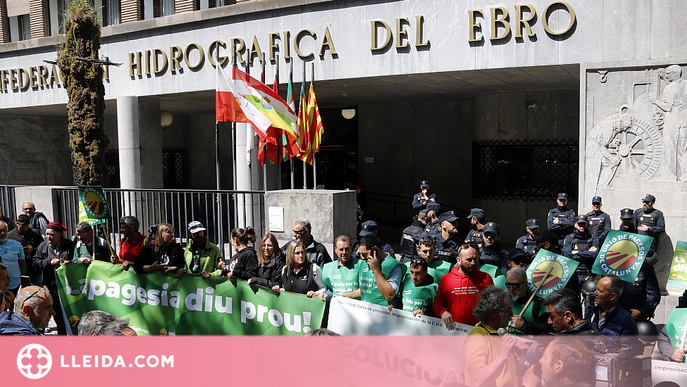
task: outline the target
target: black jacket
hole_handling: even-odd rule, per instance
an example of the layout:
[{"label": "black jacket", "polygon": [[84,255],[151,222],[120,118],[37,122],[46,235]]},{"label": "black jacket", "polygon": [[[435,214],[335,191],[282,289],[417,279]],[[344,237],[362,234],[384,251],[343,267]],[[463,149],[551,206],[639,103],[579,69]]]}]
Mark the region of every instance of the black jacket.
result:
[{"label": "black jacket", "polygon": [[258,275],[258,263],[256,251],[253,247],[248,246],[243,249],[234,255],[229,262],[228,267],[224,274],[228,272],[233,272],[233,277],[244,280],[247,280]]},{"label": "black jacket", "polygon": [[275,285],[282,286],[282,271],[285,265],[285,257],[283,251],[276,251],[273,256],[270,262],[266,265],[258,268],[257,275],[250,278],[252,284],[254,284],[269,288],[273,287]]},{"label": "black jacket", "polygon": [[57,252],[50,246],[48,241],[43,241],[35,252],[32,263],[34,269],[36,273],[43,272],[43,284],[52,290],[56,289],[55,270],[56,266],[51,265],[50,262],[53,258],[57,258],[63,261],[72,261],[74,248],[72,241],[63,237],[57,245]]},{"label": "black jacket", "polygon": [[292,269],[287,272],[286,267],[284,267],[281,280],[282,280],[282,286],[285,291],[296,293],[305,294],[311,290],[316,292],[320,288],[316,281],[315,265],[306,263],[296,274]]},{"label": "black jacket", "polygon": [[159,250],[155,251],[155,245],[151,243],[145,245],[142,249],[140,254],[134,265],[134,269],[137,273],[142,274],[146,273],[144,270],[144,265],[151,265],[156,262],[158,262],[162,265],[172,267],[183,268],[185,263],[184,256],[184,250],[178,243],[173,243],[161,246]]}]

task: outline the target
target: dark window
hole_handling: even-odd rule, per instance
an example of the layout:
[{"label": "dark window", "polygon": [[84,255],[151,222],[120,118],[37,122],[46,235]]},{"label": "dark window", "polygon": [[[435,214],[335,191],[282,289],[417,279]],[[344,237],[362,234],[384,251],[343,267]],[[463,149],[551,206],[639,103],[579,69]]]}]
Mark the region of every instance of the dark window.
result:
[{"label": "dark window", "polygon": [[105,160],[109,170],[110,175],[109,178],[109,188],[121,188],[120,177],[118,150],[116,149],[108,149],[105,153]]},{"label": "dark window", "polygon": [[188,154],[187,149],[163,149],[162,152],[163,180],[163,184],[165,189],[182,188],[188,188]]},{"label": "dark window", "polygon": [[472,150],[473,170],[473,198],[499,199],[505,199],[550,198],[560,192],[567,192],[573,197],[578,191],[578,145],[576,141],[566,142],[473,142]]}]

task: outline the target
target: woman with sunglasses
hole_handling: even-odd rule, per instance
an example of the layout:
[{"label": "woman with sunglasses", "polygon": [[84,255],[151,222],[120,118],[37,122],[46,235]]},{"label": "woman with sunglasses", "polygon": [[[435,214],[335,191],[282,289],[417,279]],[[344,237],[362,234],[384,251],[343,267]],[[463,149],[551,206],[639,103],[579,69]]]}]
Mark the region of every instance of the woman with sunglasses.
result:
[{"label": "woman with sunglasses", "polygon": [[261,239],[257,255],[259,266],[257,276],[251,277],[248,281],[249,286],[253,284],[271,288],[276,285],[281,287],[281,276],[283,268],[285,265],[285,257],[284,253],[279,247],[276,237],[272,234],[268,233]]},{"label": "woman with sunglasses", "polygon": [[153,271],[162,270],[165,274],[169,272],[176,272],[179,267],[183,268],[184,262],[183,249],[176,241],[174,236],[175,228],[170,224],[166,223],[162,223],[157,226],[155,234],[154,243],[145,245],[141,251],[141,253],[134,263],[134,271],[140,274],[144,274]]},{"label": "woman with sunglasses", "polygon": [[281,275],[282,285],[281,289],[278,284],[273,286],[272,290],[276,292],[282,290],[290,292],[304,294],[308,297],[316,297],[326,301],[326,296],[324,293],[324,283],[322,282],[320,269],[318,265],[309,261],[306,256],[305,251],[305,247],[300,241],[294,241],[290,243],[287,253],[286,263]]},{"label": "woman with sunglasses", "polygon": [[256,242],[256,236],[254,228],[250,227],[244,228],[236,228],[231,231],[231,243],[234,249],[237,253],[230,260],[227,266],[227,270],[226,277],[230,279],[235,278],[243,280],[248,280],[257,275],[258,267],[258,261],[256,252],[254,248],[247,244]]}]

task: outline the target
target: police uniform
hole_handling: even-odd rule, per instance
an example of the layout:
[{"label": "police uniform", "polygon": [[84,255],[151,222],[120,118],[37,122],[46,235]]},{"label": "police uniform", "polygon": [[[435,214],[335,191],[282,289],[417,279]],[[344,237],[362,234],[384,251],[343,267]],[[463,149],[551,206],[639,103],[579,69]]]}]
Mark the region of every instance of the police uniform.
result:
[{"label": "police uniform", "polygon": [[402,237],[400,245],[401,247],[402,259],[404,263],[409,261],[415,257],[417,248],[416,242],[418,242],[414,239],[414,235],[422,234],[425,225],[421,221],[415,220],[409,227],[405,228],[402,232]]},{"label": "police uniform", "polygon": [[[477,247],[482,247],[484,243],[483,227],[479,228],[475,228],[475,225],[473,224],[473,228],[470,230],[465,239],[465,242],[473,242],[479,246]],[[470,214],[466,219],[472,219],[473,217],[477,217],[484,218],[484,210],[479,208],[472,208]]]},{"label": "police uniform", "polygon": [[455,264],[458,256],[458,249],[460,248],[460,244],[456,241],[452,239],[445,240],[440,231],[437,235],[438,240],[440,245],[435,252],[435,256],[443,260],[452,264]]},{"label": "police uniform", "polygon": [[657,277],[653,265],[645,261],[641,268],[635,281],[631,282],[623,281],[624,289],[619,301],[620,306],[629,312],[631,308],[641,311],[641,319],[645,320],[654,316],[654,312],[661,299],[660,289]]},{"label": "police uniform", "polygon": [[625,227],[623,223],[621,223],[621,224],[618,230],[621,231],[626,232],[633,233],[637,234],[638,232],[637,228],[634,224],[634,212],[631,208],[625,208],[620,211],[621,215],[620,217],[622,222],[623,218],[624,219],[632,219],[633,221],[629,226]]},{"label": "police uniform", "polygon": [[[366,236],[373,235],[377,228],[377,222],[369,220],[363,223],[361,232],[358,234],[361,238]],[[395,259],[395,254],[391,245],[378,239],[377,238],[378,242],[376,246]],[[354,245],[352,251],[352,256],[357,259],[357,252],[360,240],[358,240]]]},{"label": "police uniform", "polygon": [[[412,201],[412,206],[415,211],[419,212],[427,207],[426,206],[433,198],[436,203],[436,194],[427,192],[427,199],[424,198],[422,192],[418,192],[420,193],[415,194]],[[426,179],[420,182],[421,187],[430,185]]]},{"label": "police uniform", "polygon": [[[537,250],[537,243],[529,233],[521,237],[516,241],[515,247],[523,250],[531,261],[536,254]],[[526,227],[531,228],[529,229],[539,228],[539,221],[536,219],[529,219],[526,223]]]},{"label": "police uniform", "polygon": [[[548,230],[554,233],[559,237],[559,245],[567,235],[573,233],[574,229],[574,223],[575,213],[573,209],[556,207],[548,212],[547,219],[547,224]],[[559,192],[558,199],[564,200],[568,201],[568,194]],[[559,220],[558,224],[554,223],[555,217]]]},{"label": "police uniform", "polygon": [[[483,264],[489,264],[495,266],[499,269],[496,273],[496,277],[500,274],[505,274],[508,270],[508,257],[509,255],[507,250],[502,249],[499,242],[495,242],[492,246],[488,247],[484,244],[480,249],[480,262]],[[488,222],[483,229],[483,233],[493,233],[499,236],[499,225],[494,222]]]},{"label": "police uniform", "polygon": [[[563,247],[563,255],[568,258],[572,259],[580,263],[576,270],[578,280],[577,284],[571,284],[575,290],[579,291],[582,285],[590,274],[591,268],[598,254],[599,247],[597,238],[592,236],[587,229],[583,234],[576,230],[571,234],[566,236]],[[591,247],[596,247],[596,251],[589,251]],[[584,216],[579,216],[578,220],[586,218]]]},{"label": "police uniform", "polygon": [[592,236],[596,237],[600,246],[602,245],[605,239],[611,228],[611,220],[610,216],[606,213],[602,211],[597,215],[593,210],[586,214],[588,225],[588,230]]},{"label": "police uniform", "polygon": [[[643,207],[634,211],[634,225],[638,228],[643,225],[650,227],[650,231],[639,231],[639,235],[646,235],[654,238],[651,246],[647,255],[647,257],[651,257],[655,252],[659,238],[665,232],[665,222],[663,214],[660,210],[653,208],[649,211],[645,211]],[[655,196],[647,194],[643,200],[647,202],[655,202]]]}]

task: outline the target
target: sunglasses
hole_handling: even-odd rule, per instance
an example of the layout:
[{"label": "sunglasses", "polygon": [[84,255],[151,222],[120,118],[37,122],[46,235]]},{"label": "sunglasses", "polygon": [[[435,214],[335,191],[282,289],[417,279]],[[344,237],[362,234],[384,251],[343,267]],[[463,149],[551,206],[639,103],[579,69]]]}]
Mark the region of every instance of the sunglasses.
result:
[{"label": "sunglasses", "polygon": [[420,258],[412,258],[410,262],[411,265],[426,265],[427,263],[428,262],[424,259]]},{"label": "sunglasses", "polygon": [[506,282],[505,284],[506,288],[510,288],[519,289],[522,284],[518,283],[510,283]]},{"label": "sunglasses", "polygon": [[484,233],[484,237],[487,238],[488,238],[492,239],[496,237],[496,234],[492,233]]},{"label": "sunglasses", "polygon": [[306,229],[302,229],[300,230],[292,230],[294,234],[300,234],[298,235],[306,233],[307,231]]}]

